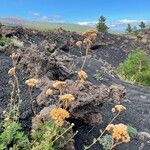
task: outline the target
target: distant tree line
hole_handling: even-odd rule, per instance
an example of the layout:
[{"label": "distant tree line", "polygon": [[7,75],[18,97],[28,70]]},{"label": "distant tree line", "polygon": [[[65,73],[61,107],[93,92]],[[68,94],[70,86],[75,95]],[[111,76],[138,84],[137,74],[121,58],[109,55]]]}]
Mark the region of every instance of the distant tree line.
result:
[{"label": "distant tree line", "polygon": [[[106,24],[106,18],[104,16],[100,16],[100,18],[99,19],[96,27],[98,32],[104,32],[102,33],[107,32],[108,32],[109,28]],[[126,30],[127,33],[129,34],[133,34],[137,35],[138,33],[138,27],[137,26],[133,26],[132,28],[131,24],[128,24]],[[146,25],[142,20],[139,25],[140,30],[141,29],[145,29],[146,27]]]},{"label": "distant tree line", "polygon": [[[138,32],[138,30],[136,26],[132,27],[131,24],[128,24],[126,30],[127,33],[131,34],[132,33],[137,34]],[[145,29],[146,27],[146,25],[142,20],[139,25],[140,29]]]}]

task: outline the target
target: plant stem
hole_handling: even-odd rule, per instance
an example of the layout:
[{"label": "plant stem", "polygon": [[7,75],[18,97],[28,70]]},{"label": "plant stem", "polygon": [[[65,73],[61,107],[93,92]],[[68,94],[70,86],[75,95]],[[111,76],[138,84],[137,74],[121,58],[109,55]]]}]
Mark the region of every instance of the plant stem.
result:
[{"label": "plant stem", "polygon": [[[90,148],[99,140],[100,140],[100,139],[103,135],[105,132],[107,127],[106,127],[97,139],[90,145],[89,146],[84,148],[84,150],[88,150]],[[108,126],[110,124],[119,116],[120,112],[119,111],[109,123]]]}]

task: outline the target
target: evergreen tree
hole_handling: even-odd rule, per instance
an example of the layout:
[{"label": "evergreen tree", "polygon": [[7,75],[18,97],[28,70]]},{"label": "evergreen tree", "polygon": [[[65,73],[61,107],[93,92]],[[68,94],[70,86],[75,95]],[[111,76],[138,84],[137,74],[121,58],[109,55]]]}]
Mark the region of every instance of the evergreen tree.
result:
[{"label": "evergreen tree", "polygon": [[108,32],[109,27],[106,25],[106,18],[104,16],[100,16],[97,26],[97,30],[100,32]]},{"label": "evergreen tree", "polygon": [[142,20],[139,26],[141,29],[144,29],[146,26],[144,22]]},{"label": "evergreen tree", "polygon": [[131,33],[133,30],[130,24],[128,24],[127,29],[126,28],[127,33]]},{"label": "evergreen tree", "polygon": [[134,26],[133,28],[133,32],[136,36],[138,34],[138,30],[136,26]]}]

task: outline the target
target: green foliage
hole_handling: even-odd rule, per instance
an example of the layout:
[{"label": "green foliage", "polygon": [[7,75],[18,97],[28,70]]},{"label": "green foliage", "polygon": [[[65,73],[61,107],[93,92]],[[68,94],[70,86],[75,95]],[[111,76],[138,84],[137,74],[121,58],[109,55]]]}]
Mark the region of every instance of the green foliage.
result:
[{"label": "green foliage", "polygon": [[136,26],[134,26],[133,29],[133,33],[136,37],[138,34],[138,30]]},{"label": "green foliage", "polygon": [[133,137],[137,135],[138,133],[137,129],[129,125],[127,126],[128,128],[128,132],[131,137]]},{"label": "green foliage", "polygon": [[106,18],[104,16],[100,16],[99,21],[97,25],[97,30],[100,32],[108,32],[109,27],[107,27],[106,22]]},{"label": "green foliage", "polygon": [[10,38],[2,37],[0,39],[0,46],[4,46],[10,43],[11,41],[11,39]]},{"label": "green foliage", "polygon": [[133,31],[133,30],[130,24],[128,24],[126,29],[127,33],[132,33]]},{"label": "green foliage", "polygon": [[102,145],[104,150],[109,150],[111,146],[112,142],[112,136],[108,134],[105,135],[101,138],[99,140],[100,144]]},{"label": "green foliage", "polygon": [[141,29],[147,28],[146,27],[146,25],[142,20],[139,26]]},{"label": "green foliage", "polygon": [[18,38],[13,38],[12,37],[11,42],[16,48],[20,48],[23,47],[23,42],[22,42],[18,40],[16,39]]},{"label": "green foliage", "polygon": [[149,59],[143,51],[135,50],[137,51],[135,51],[128,55],[128,58],[121,64],[120,65],[117,71],[119,72],[117,73],[123,77],[123,78],[135,83],[140,83],[146,86],[150,86],[150,61]]},{"label": "green foliage", "polygon": [[0,46],[3,46],[11,44],[15,46],[17,48],[23,47],[23,42],[20,41],[15,38],[13,38],[1,37],[0,40]]},{"label": "green foliage", "polygon": [[[65,135],[67,131],[68,132],[71,128],[72,130],[72,125],[67,128],[67,129],[62,127],[56,126],[53,121],[49,121],[45,122],[46,123],[40,125],[38,130],[34,131],[32,131],[32,139],[33,139],[31,143],[31,150],[56,150],[60,148],[61,147],[63,148],[64,147],[61,142],[63,141],[63,144],[67,142],[64,142],[70,140],[68,139],[67,139]],[[71,139],[70,136],[69,138]]]},{"label": "green foliage", "polygon": [[20,150],[20,149],[24,150],[28,150],[29,148],[29,141],[27,137],[22,130],[21,125],[18,123],[13,121],[7,120],[4,124],[2,130],[0,134],[0,150],[7,150],[5,149],[12,150],[10,149],[16,150]]}]

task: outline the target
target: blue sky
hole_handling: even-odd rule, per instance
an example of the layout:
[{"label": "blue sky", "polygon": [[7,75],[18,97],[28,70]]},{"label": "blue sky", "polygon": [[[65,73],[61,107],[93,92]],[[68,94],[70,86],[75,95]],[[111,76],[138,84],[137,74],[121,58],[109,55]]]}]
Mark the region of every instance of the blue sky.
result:
[{"label": "blue sky", "polygon": [[98,17],[102,15],[106,16],[108,22],[121,20],[125,22],[131,21],[142,20],[150,20],[150,0],[73,0],[75,1],[69,0],[1,0],[0,3],[0,17],[4,17],[15,16],[20,17],[24,19],[31,20],[36,20],[47,21],[58,22],[83,23],[93,22],[97,21]]}]

